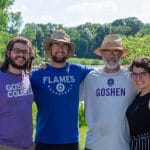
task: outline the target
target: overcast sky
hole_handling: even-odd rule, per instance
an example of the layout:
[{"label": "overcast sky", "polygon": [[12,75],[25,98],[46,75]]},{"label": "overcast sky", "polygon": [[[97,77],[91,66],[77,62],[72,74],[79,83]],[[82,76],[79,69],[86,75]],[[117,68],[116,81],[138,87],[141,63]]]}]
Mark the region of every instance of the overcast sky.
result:
[{"label": "overcast sky", "polygon": [[144,23],[150,23],[150,0],[15,0],[13,7],[12,5],[12,9],[15,13],[15,11],[21,11],[24,23],[32,23],[30,22],[39,23],[44,23],[42,24],[49,23],[62,24],[67,27],[73,27],[79,25],[84,24],[87,22],[104,24],[105,23],[110,23],[115,20],[118,19],[130,17],[136,17],[142,21]]}]

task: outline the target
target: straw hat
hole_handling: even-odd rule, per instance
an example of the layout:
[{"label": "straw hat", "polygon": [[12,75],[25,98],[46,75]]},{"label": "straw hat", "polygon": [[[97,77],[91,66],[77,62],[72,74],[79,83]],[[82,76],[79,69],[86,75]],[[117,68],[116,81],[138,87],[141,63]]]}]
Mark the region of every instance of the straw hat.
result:
[{"label": "straw hat", "polygon": [[98,48],[95,50],[94,51],[95,54],[100,55],[101,55],[101,50],[119,50],[123,52],[123,55],[121,56],[127,56],[128,52],[128,51],[127,49],[122,47],[122,40],[120,36],[116,34],[109,34],[111,35],[107,35],[105,36],[100,48]]},{"label": "straw hat", "polygon": [[52,42],[57,41],[63,42],[68,44],[69,46],[69,56],[73,56],[75,49],[75,44],[71,42],[70,37],[64,30],[58,30],[54,31],[54,33],[44,41],[44,47],[46,51],[52,43]]}]

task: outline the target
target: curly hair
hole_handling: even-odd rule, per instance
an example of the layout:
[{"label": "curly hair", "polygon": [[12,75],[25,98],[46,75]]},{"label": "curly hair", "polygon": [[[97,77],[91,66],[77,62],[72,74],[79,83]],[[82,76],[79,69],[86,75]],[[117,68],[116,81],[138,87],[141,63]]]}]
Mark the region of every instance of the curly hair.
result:
[{"label": "curly hair", "polygon": [[139,68],[139,67],[144,69],[146,72],[150,73],[150,57],[146,57],[142,56],[143,57],[138,57],[132,61],[130,65],[129,66],[129,71],[132,72],[133,72],[133,68],[134,66]]},{"label": "curly hair", "polygon": [[34,58],[34,53],[32,47],[32,43],[26,38],[21,36],[17,36],[17,37],[12,38],[8,43],[6,47],[5,56],[4,62],[2,64],[0,68],[2,72],[3,71],[4,71],[8,69],[9,62],[9,58],[7,54],[10,50],[11,51],[15,43],[21,43],[29,46],[29,49],[30,59],[28,60],[26,68],[24,70],[25,72],[29,72],[31,71],[32,63],[32,62]]}]

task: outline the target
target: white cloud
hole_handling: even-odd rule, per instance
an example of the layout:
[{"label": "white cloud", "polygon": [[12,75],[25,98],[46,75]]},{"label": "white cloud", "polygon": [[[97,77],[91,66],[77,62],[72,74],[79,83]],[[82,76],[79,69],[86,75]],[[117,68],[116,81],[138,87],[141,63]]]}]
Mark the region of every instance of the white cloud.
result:
[{"label": "white cloud", "polygon": [[149,4],[145,4],[141,7],[139,8],[140,10],[138,13],[139,19],[143,20],[145,23],[150,23],[150,12],[149,14],[150,8],[150,2]]},{"label": "white cloud", "polygon": [[94,3],[90,3],[86,2],[70,6],[66,9],[68,9],[68,11],[76,13],[92,13],[104,11],[117,11],[117,5],[111,1],[99,2],[99,1]]},{"label": "white cloud", "polygon": [[28,11],[28,7],[26,5],[22,5],[19,7],[15,7],[13,6],[9,9],[14,12],[19,12],[17,11],[23,12]]},{"label": "white cloud", "polygon": [[65,26],[74,26],[86,23],[86,22],[97,23],[109,23],[117,19],[129,17],[136,17],[145,22],[150,22],[150,15],[149,11],[150,5],[150,1],[148,0],[144,0],[140,1],[136,0],[132,0],[132,4],[130,0],[125,0],[127,1],[119,0],[37,0],[15,0],[15,2],[13,8],[14,11],[21,11],[24,23],[34,22],[37,23],[46,23],[50,22],[53,23],[62,24]]},{"label": "white cloud", "polygon": [[[51,16],[48,16],[44,15],[46,16],[34,17],[36,18],[32,17],[32,18],[28,16],[24,17],[24,22],[33,23],[31,22],[37,23],[41,23],[45,24],[49,22],[53,22],[51,21],[53,20]],[[34,18],[34,19],[33,20],[33,18]]]},{"label": "white cloud", "polygon": [[38,18],[39,22],[48,23],[46,22],[50,22],[54,19],[50,16],[48,16],[44,15],[46,16],[41,16],[39,19]]},{"label": "white cloud", "polygon": [[81,2],[92,2],[90,3],[97,2],[105,2],[107,0],[81,0]]},{"label": "white cloud", "polygon": [[[104,23],[109,22],[107,21],[111,19],[109,18],[114,16],[111,14],[113,14],[118,12],[118,8],[117,4],[111,1],[97,1],[93,2],[89,0],[87,2],[83,2],[79,4],[76,4],[69,6],[64,10],[66,10],[66,14],[69,14],[67,18],[68,22],[67,21],[67,26],[72,26],[73,24],[76,25],[83,24],[87,22],[98,23]],[[85,0],[81,0],[83,1]],[[108,16],[110,17],[107,17]]]}]

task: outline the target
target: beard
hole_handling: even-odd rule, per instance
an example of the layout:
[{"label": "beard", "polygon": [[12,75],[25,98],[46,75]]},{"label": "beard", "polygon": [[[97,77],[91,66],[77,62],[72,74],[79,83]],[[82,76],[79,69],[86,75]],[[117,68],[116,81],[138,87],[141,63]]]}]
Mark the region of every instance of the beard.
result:
[{"label": "beard", "polygon": [[114,69],[118,67],[120,62],[120,58],[116,58],[115,60],[111,60],[104,57],[102,57],[103,60],[106,67],[110,69]]},{"label": "beard", "polygon": [[23,65],[19,65],[15,63],[15,60],[10,57],[9,58],[9,64],[13,67],[20,70],[28,68],[27,67],[28,63],[25,58],[22,58],[26,61],[25,62]]},{"label": "beard", "polygon": [[67,59],[67,57],[63,56],[65,57],[61,57],[53,56],[51,57],[54,62],[59,63],[64,63]]}]

